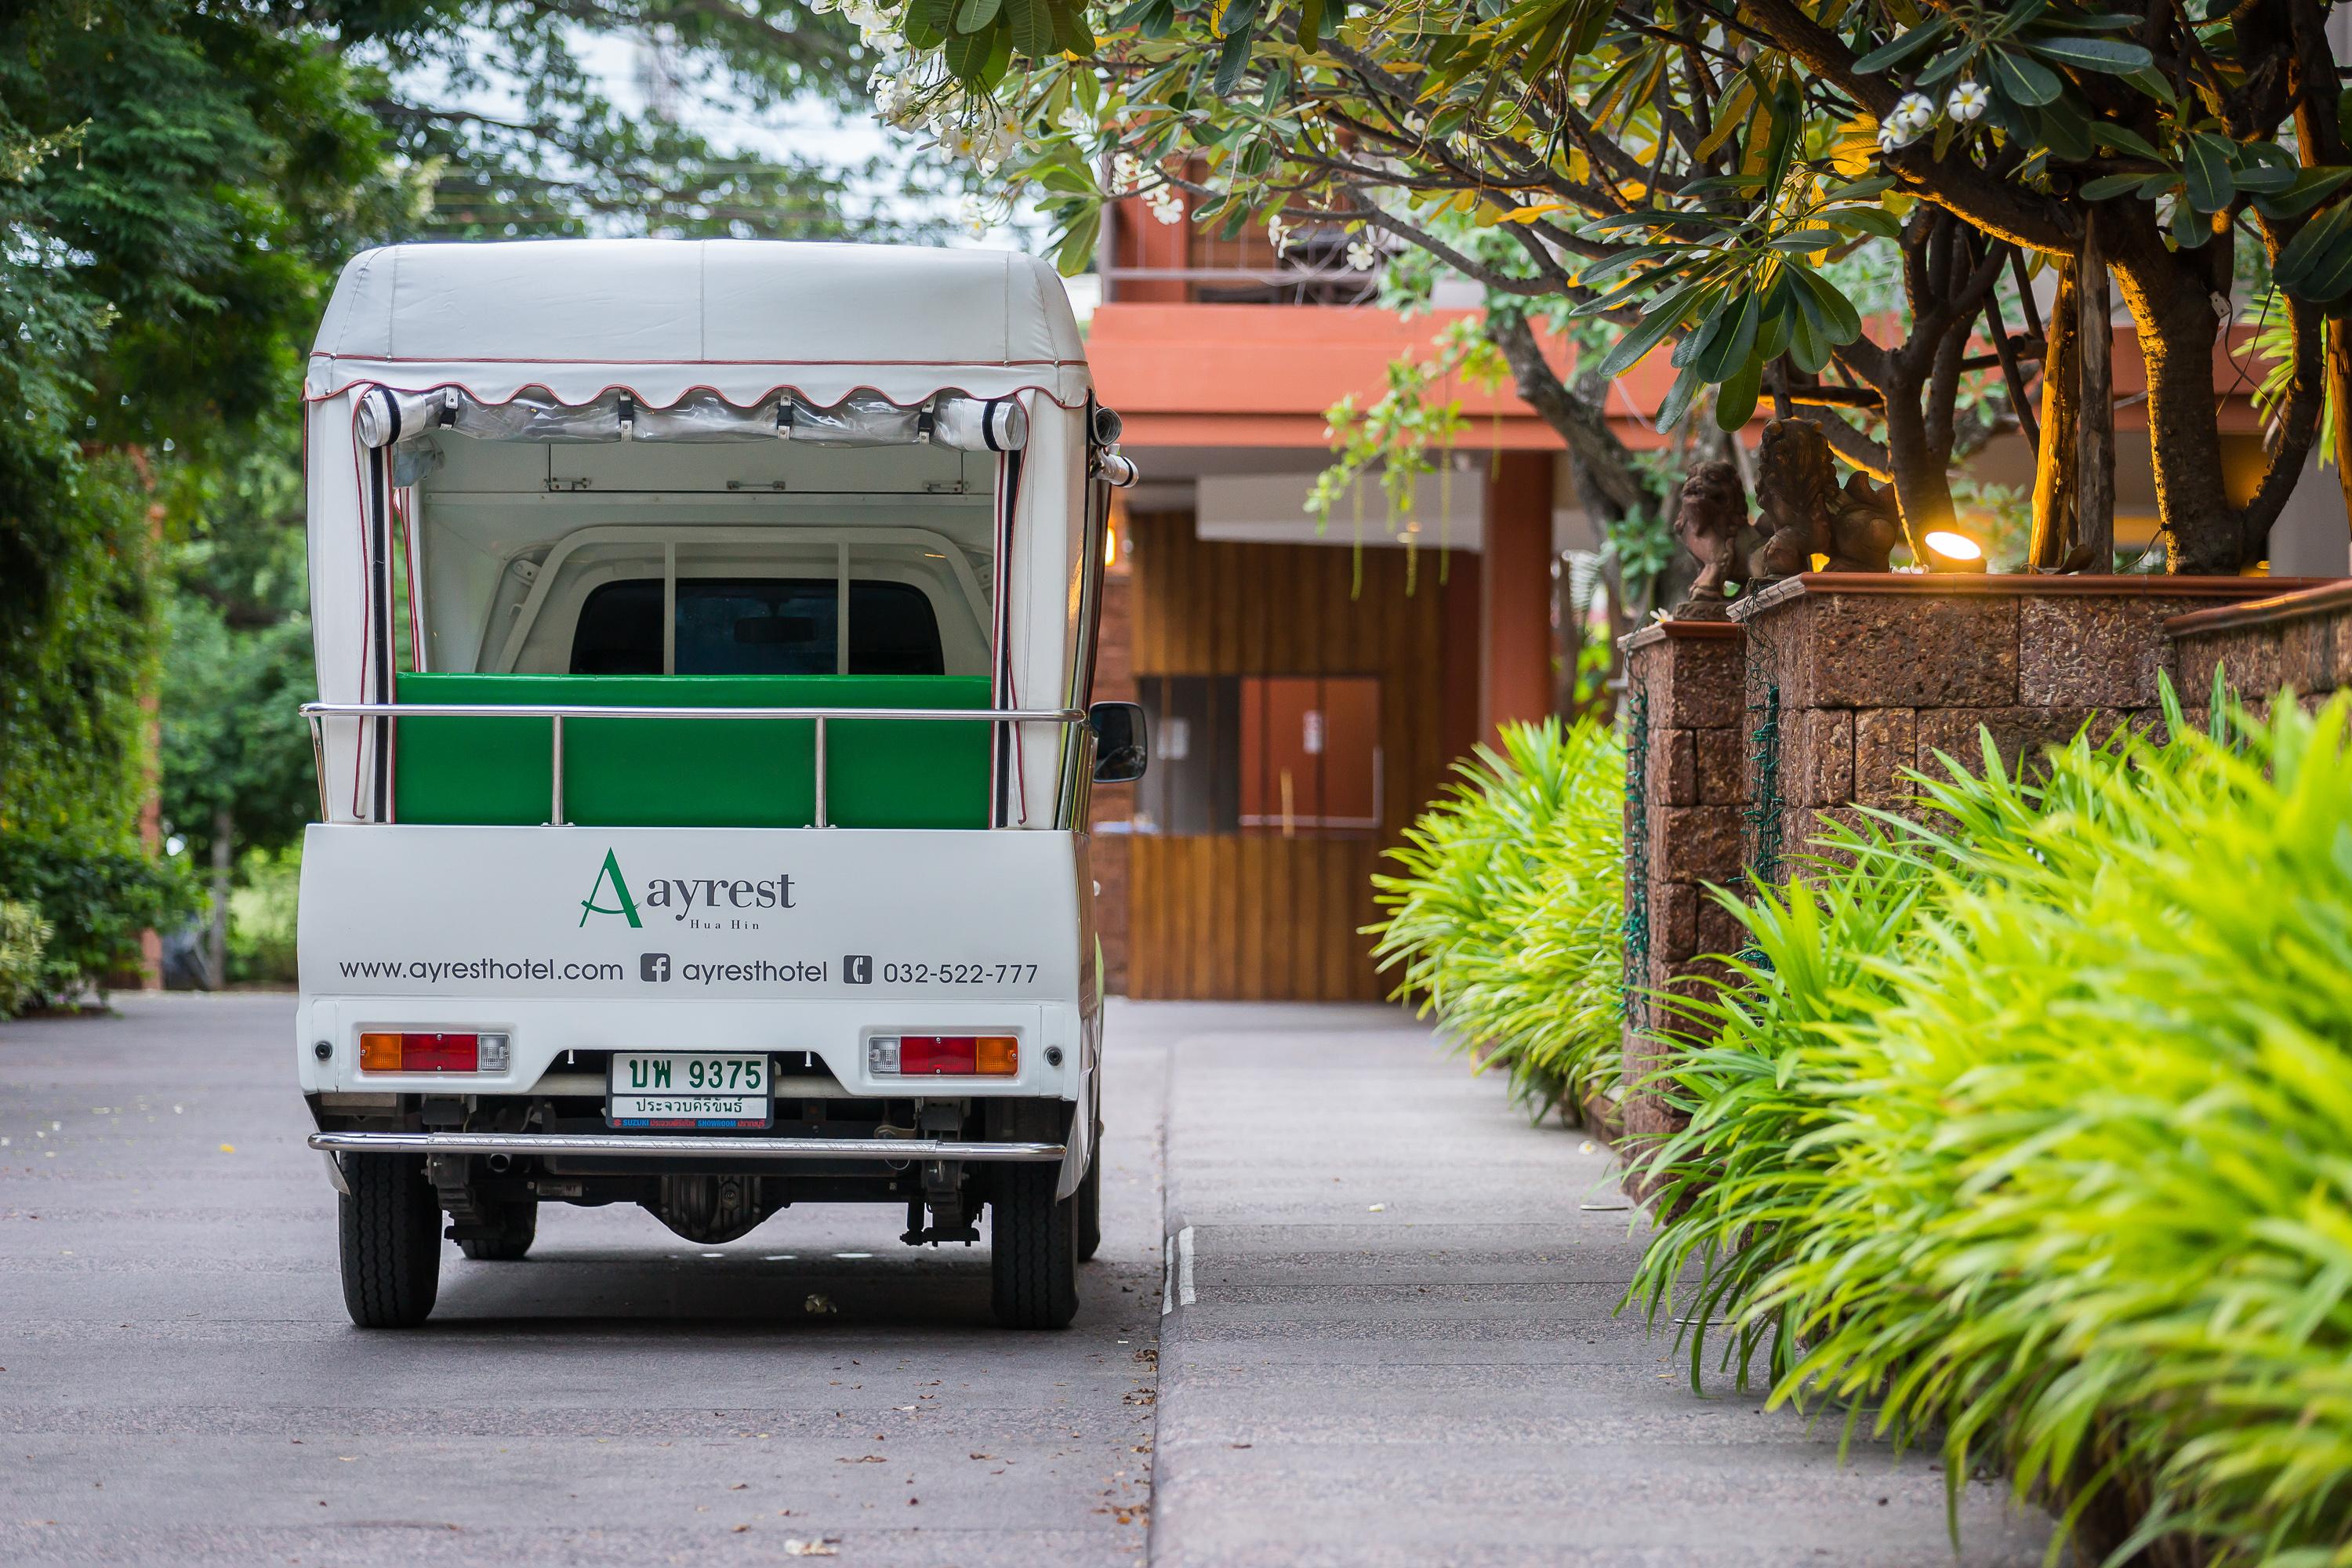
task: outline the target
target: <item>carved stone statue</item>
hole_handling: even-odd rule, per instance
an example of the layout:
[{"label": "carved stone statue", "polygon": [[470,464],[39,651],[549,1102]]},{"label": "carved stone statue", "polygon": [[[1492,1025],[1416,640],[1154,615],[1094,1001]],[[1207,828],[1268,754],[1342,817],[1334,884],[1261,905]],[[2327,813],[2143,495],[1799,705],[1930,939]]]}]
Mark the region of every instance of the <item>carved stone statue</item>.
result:
[{"label": "carved stone statue", "polygon": [[1814,555],[1825,556],[1827,571],[1883,573],[1888,571],[1891,548],[1903,538],[1899,517],[1890,492],[1855,473],[1843,489],[1838,485],[1832,454],[1820,428],[1809,421],[1792,418],[1771,421],[1765,428],[1758,458],[1758,526],[1765,540],[1748,563],[1749,574],[1758,584],[1772,582],[1812,569]]},{"label": "carved stone statue", "polygon": [[1748,498],[1738,469],[1727,461],[1710,461],[1695,469],[1684,481],[1673,526],[1674,536],[1701,565],[1688,594],[1671,612],[1675,619],[1722,620],[1727,617],[1726,584],[1744,578],[1743,549],[1755,537],[1748,525]]}]

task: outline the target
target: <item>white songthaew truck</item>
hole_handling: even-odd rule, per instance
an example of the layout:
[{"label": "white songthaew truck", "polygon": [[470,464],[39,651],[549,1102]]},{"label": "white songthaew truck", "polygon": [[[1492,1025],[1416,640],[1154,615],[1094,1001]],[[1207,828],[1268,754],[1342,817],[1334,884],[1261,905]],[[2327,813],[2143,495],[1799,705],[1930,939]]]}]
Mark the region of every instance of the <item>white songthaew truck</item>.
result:
[{"label": "white songthaew truck", "polygon": [[340,1203],[342,1286],[354,1322],[408,1327],[432,1310],[444,1236],[477,1259],[523,1258],[542,1203],[641,1205],[691,1241],[725,1242],[800,1201],[901,1205],[908,1244],[975,1241],[987,1213],[996,1316],[1009,1327],[1062,1327],[1076,1311],[1076,1268],[1097,1245],[1101,989],[1086,831],[1091,784],[1139,776],[1147,749],[1139,709],[1089,702],[1109,485],[1131,481],[1058,279],[1042,262],[991,252],[729,241],[560,241],[390,247],[352,261],[330,303],[306,378],[309,535],[319,700],[304,707],[317,746],[321,810],[303,850],[297,1070]]}]

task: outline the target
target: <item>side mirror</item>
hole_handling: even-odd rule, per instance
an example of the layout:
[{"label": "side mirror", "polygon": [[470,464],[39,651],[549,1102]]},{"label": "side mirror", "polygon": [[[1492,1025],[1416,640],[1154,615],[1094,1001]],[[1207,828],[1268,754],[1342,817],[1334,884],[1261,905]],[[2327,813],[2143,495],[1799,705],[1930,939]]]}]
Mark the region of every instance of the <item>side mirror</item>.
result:
[{"label": "side mirror", "polygon": [[1145,774],[1148,760],[1148,734],[1144,711],[1138,703],[1108,700],[1091,705],[1087,721],[1097,741],[1097,753],[1092,776],[1096,783],[1118,784],[1136,782]]}]

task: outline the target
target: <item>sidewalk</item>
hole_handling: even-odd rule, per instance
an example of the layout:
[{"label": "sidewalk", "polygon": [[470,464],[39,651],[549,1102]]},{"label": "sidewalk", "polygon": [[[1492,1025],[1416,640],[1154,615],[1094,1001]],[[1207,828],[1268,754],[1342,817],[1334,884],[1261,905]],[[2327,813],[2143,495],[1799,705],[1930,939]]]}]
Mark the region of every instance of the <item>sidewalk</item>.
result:
[{"label": "sidewalk", "polygon": [[[1639,1255],[1606,1151],[1555,1126],[1531,1130],[1494,1078],[1476,1078],[1400,1013],[1379,1008],[1234,1007],[1155,1009],[1149,1026],[1172,1046],[1166,1150],[1167,1233],[1177,1251],[1160,1348],[1153,1561],[1166,1568],[1283,1564],[1865,1564],[1906,1568],[1952,1562],[1940,1468],[1933,1456],[1863,1446],[1840,1467],[1832,1422],[1817,1427],[1717,1380],[1698,1398],[1667,1337],[1650,1340],[1638,1315],[1612,1316]],[[1962,1564],[2039,1564],[2049,1525],[2008,1512],[2005,1488],[1979,1480],[1961,1502]]]}]

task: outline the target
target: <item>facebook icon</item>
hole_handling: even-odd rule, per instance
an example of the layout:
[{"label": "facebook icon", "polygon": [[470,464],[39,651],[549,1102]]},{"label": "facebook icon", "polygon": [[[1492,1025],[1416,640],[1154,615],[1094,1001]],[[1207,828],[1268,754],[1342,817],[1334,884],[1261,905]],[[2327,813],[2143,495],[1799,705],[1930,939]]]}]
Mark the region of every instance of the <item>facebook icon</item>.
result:
[{"label": "facebook icon", "polygon": [[670,977],[670,956],[666,953],[647,953],[640,955],[640,979],[645,982],[667,982]]}]

